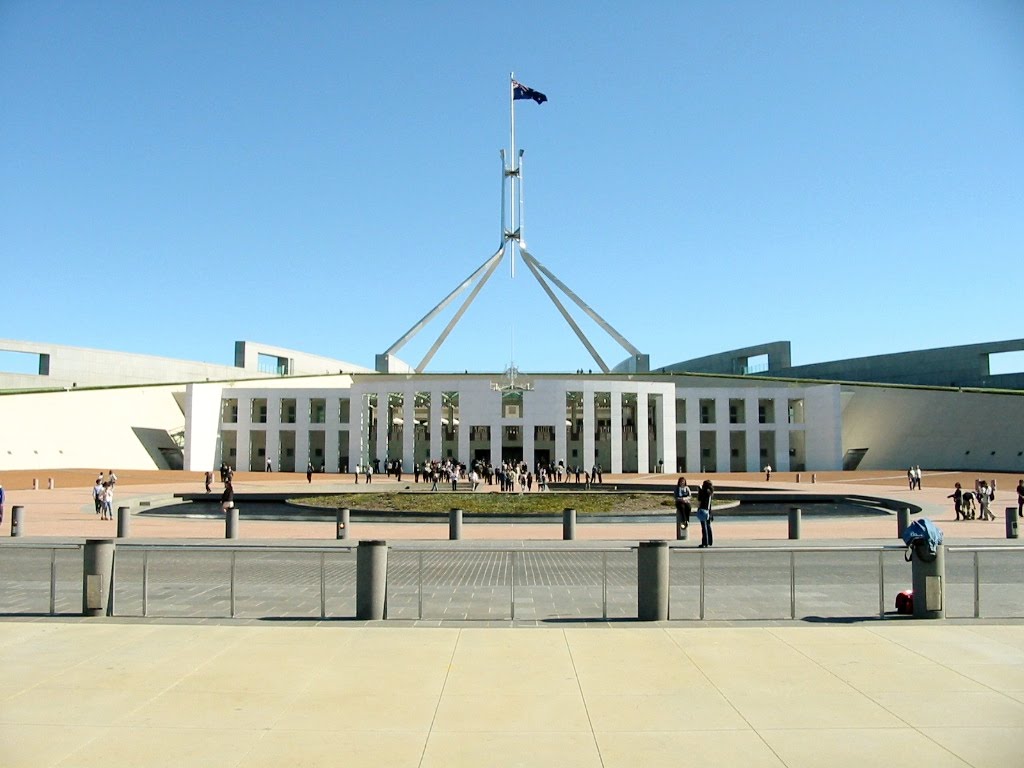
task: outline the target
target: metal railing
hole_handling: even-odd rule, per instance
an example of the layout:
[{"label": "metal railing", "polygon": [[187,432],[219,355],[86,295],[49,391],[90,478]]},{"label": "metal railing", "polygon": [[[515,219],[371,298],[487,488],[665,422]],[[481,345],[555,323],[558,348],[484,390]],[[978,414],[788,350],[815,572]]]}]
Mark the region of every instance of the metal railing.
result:
[{"label": "metal railing", "polygon": [[[864,606],[877,579],[877,617],[886,618],[886,593],[897,577],[909,582],[909,569],[901,566],[903,547],[895,544],[868,546],[769,546],[698,548],[673,546],[669,559],[670,619],[682,620],[687,597],[696,595],[696,619],[707,620],[715,608],[727,612],[760,599],[747,593],[754,587],[775,602],[780,618],[797,619],[802,597],[799,574],[815,572],[816,579],[803,587],[815,593],[818,605],[829,605],[828,588],[840,595],[852,586],[834,579],[823,587],[822,566],[801,563],[804,555],[828,555],[845,568],[854,568],[859,601]],[[279,605],[292,606],[303,588],[308,617],[317,613],[315,591],[319,587],[319,617],[327,618],[329,597],[354,602],[355,594],[355,546],[231,546],[196,543],[165,545],[118,542],[113,561],[110,614],[118,612],[113,597],[134,583],[141,588],[141,616],[152,616],[153,554],[210,552],[222,555],[213,574],[203,574],[188,584],[206,601],[215,590],[227,590],[227,601],[213,599],[214,612],[195,615],[238,617],[240,583],[256,594],[264,616],[279,615]],[[637,587],[635,564],[620,561],[614,565],[615,581],[609,584],[610,556],[634,553],[635,547],[599,548],[418,548],[392,547],[387,586],[391,597],[410,597],[405,609],[409,618],[424,619],[426,603],[467,588],[464,580],[443,570],[462,556],[505,558],[498,581],[485,587],[508,590],[507,617],[516,621],[537,594],[541,603],[545,596],[528,590],[590,590],[589,596],[568,598],[596,608],[596,592],[600,587],[600,619],[610,619],[609,594],[614,589],[615,617],[628,618]],[[1024,546],[995,545],[946,545],[946,601],[970,609],[946,614],[982,618],[986,605],[990,616],[1024,617],[1024,605],[1014,595],[1024,569]],[[81,583],[81,569],[68,576],[70,565],[59,553],[82,551],[82,544],[19,543],[0,545],[0,613],[40,614],[46,592],[49,615],[57,614],[58,600],[66,607]],[[269,589],[262,576],[267,569],[255,561],[260,578],[246,581],[244,567],[239,574],[240,554],[258,556],[288,554],[298,557],[274,565],[285,570],[273,587],[279,603],[267,608],[261,594]],[[759,573],[745,576],[744,555],[776,555],[775,582]],[[40,552],[30,567],[6,553],[21,550]],[[129,562],[129,555],[141,556],[141,571],[137,581]],[[715,574],[731,565],[738,573],[716,583]],[[191,577],[191,564],[178,562],[173,566]],[[732,603],[708,602],[728,591]],[[296,569],[305,570],[305,587],[293,576]],[[174,583],[174,600],[189,591]],[[529,557],[545,555],[549,562],[532,564]],[[399,601],[389,617],[403,618]],[[548,566],[569,580],[547,576]],[[864,558],[860,565],[848,556],[859,552]],[[590,557],[590,565],[566,557]],[[994,558],[1002,556],[1013,558],[1000,566]],[[782,597],[788,589],[788,605],[782,609]],[[433,568],[442,569],[439,577],[430,574]],[[33,600],[40,610],[25,608]],[[332,563],[328,555],[342,556]]]},{"label": "metal railing", "polygon": [[[907,549],[903,546],[893,545],[855,546],[819,546],[737,547],[733,548],[721,547],[714,550],[686,548],[679,548],[672,550],[673,557],[699,557],[699,620],[706,620],[707,587],[706,566],[709,558],[721,557],[726,554],[755,553],[788,554],[789,582],[789,619],[793,620],[797,619],[797,554],[844,554],[856,552],[877,553],[878,601],[878,616],[882,619],[886,617],[885,600],[886,589],[884,556],[888,553],[902,553]],[[671,580],[671,557],[670,559],[670,582]],[[671,618],[671,600],[669,606]]]},{"label": "metal railing", "polygon": [[323,547],[295,545],[262,546],[256,547],[193,544],[171,545],[157,545],[126,543],[120,543],[114,553],[112,568],[109,614],[116,615],[116,588],[119,584],[117,573],[119,552],[141,551],[142,559],[141,589],[142,617],[149,617],[150,569],[150,553],[203,551],[230,555],[228,584],[229,596],[228,618],[237,618],[237,565],[239,553],[261,554],[300,553],[304,555],[316,555],[318,561],[320,618],[327,618],[326,560],[327,554],[352,554],[356,545]]}]

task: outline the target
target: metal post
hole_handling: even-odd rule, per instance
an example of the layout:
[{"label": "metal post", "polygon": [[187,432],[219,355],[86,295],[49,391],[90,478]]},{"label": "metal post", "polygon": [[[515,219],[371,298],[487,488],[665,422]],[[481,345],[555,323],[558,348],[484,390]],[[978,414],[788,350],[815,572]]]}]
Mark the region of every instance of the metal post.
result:
[{"label": "metal post", "polygon": [[449,540],[460,540],[462,537],[463,509],[451,508],[449,515]]},{"label": "metal post", "polygon": [[142,593],[143,618],[148,615],[148,583],[149,579],[148,550],[143,550],[143,570]]},{"label": "metal post", "polygon": [[357,619],[368,620],[380,620],[385,619],[387,586],[387,568],[388,546],[385,540],[365,540],[359,542],[357,550],[357,592],[356,609]]},{"label": "metal post", "polygon": [[936,619],[945,617],[945,584],[944,545],[937,545],[935,559],[927,563],[915,554],[912,560],[913,606],[913,616],[917,619]]},{"label": "metal post", "polygon": [[879,549],[878,562],[879,586],[879,619],[885,619],[885,600],[884,577],[884,572],[883,551]]},{"label": "metal post", "polygon": [[321,619],[326,619],[326,599],[325,576],[325,561],[326,553],[321,551],[320,556],[320,597]]},{"label": "metal post", "polygon": [[637,553],[638,596],[638,618],[642,621],[667,621],[669,596],[668,585],[669,580],[668,541],[640,541]]},{"label": "metal post", "polygon": [[607,620],[608,616],[607,582],[607,552],[602,552],[602,585],[603,619]]},{"label": "metal post", "polygon": [[350,509],[346,508],[337,509],[336,522],[336,540],[341,540],[349,538],[350,514]]},{"label": "metal post", "polygon": [[24,506],[15,506],[12,508],[11,527],[11,537],[21,537],[23,534],[23,524]]},{"label": "metal post", "polygon": [[1018,517],[1016,507],[1005,507],[1005,519],[1006,539],[1016,539],[1019,537],[1018,526]]},{"label": "metal post", "polygon": [[423,616],[423,580],[424,552],[420,550],[418,560],[418,618],[422,620]]},{"label": "metal post", "polygon": [[51,549],[50,568],[50,583],[49,606],[49,614],[52,615],[56,614],[55,607],[56,579],[56,549]]},{"label": "metal post", "polygon": [[114,541],[110,539],[87,539],[83,549],[83,579],[82,616],[101,616],[107,614],[112,583],[112,572],[114,549]]},{"label": "metal post", "polygon": [[577,513],[575,508],[565,508],[563,511],[563,540],[574,540],[576,537],[576,525]]},{"label": "metal post", "polygon": [[231,554],[230,569],[230,617],[234,619],[236,612],[235,594],[236,562],[236,551],[232,550]]},{"label": "metal post", "polygon": [[129,537],[130,527],[130,508],[126,506],[118,507],[117,518],[117,538],[125,538]]},{"label": "metal post", "polygon": [[510,614],[511,620],[515,621],[515,579],[516,553],[513,549],[510,553],[511,572],[510,577]]},{"label": "metal post", "polygon": [[700,560],[699,561],[700,566],[699,571],[699,618],[704,621],[705,615],[705,553],[701,552],[699,556]]},{"label": "metal post", "polygon": [[795,551],[790,551],[790,591],[791,613],[791,620],[795,620],[796,614],[796,589],[795,566]]},{"label": "metal post", "polygon": [[800,508],[793,507],[789,509],[788,522],[788,538],[791,540],[797,540],[801,538],[801,519],[802,513]]},{"label": "metal post", "polygon": [[676,514],[676,540],[688,540],[688,528],[684,526],[684,519],[682,510],[677,507]]},{"label": "metal post", "polygon": [[902,539],[903,534],[910,522],[910,508],[904,508],[897,511],[897,538]]},{"label": "metal post", "polygon": [[239,512],[238,507],[233,507],[225,511],[225,539],[238,539]]},{"label": "metal post", "polygon": [[975,551],[973,556],[974,576],[974,618],[980,618],[980,573],[979,552]]}]

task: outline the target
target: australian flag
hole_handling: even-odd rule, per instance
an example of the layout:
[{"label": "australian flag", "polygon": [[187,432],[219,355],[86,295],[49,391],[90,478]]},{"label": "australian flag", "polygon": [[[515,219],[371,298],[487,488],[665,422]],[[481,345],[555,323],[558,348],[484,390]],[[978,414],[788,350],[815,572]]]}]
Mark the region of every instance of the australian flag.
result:
[{"label": "australian flag", "polygon": [[536,103],[541,104],[547,101],[547,97],[542,93],[513,80],[513,100],[533,99]]}]

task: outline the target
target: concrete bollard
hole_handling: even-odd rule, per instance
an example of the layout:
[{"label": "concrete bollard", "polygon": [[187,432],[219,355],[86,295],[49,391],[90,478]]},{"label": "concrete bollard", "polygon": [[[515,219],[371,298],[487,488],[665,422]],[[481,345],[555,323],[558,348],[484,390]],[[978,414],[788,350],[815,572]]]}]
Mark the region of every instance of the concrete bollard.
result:
[{"label": "concrete bollard", "polygon": [[117,516],[117,538],[125,538],[129,537],[130,529],[130,508],[126,506],[118,507]]},{"label": "concrete bollard", "polygon": [[39,482],[37,478],[33,478],[32,483],[32,490],[38,490],[39,484]]},{"label": "concrete bollard", "polygon": [[226,510],[225,516],[225,539],[238,539],[239,515],[239,508],[236,506]]},{"label": "concrete bollard", "polygon": [[350,517],[350,509],[346,508],[341,508],[337,510],[336,523],[336,540],[346,539],[349,537]]},{"label": "concrete bollard", "polygon": [[576,526],[577,516],[576,509],[572,508],[565,508],[563,511],[563,540],[574,540],[576,537]]},{"label": "concrete bollard", "polygon": [[801,538],[801,524],[802,512],[800,508],[790,508],[788,515],[788,538],[791,540],[797,540]]},{"label": "concrete bollard", "polygon": [[904,508],[897,511],[897,538],[902,539],[903,534],[910,522],[910,508]]},{"label": "concrete bollard", "polygon": [[54,478],[50,477],[49,479],[48,477],[48,489],[52,491],[55,487],[55,483]]},{"label": "concrete bollard", "polygon": [[1005,507],[1005,521],[1006,539],[1016,539],[1019,537],[1018,526],[1018,515],[1016,507]]},{"label": "concrete bollard", "polygon": [[684,527],[684,519],[682,511],[677,509],[676,514],[676,540],[688,540],[688,528]]},{"label": "concrete bollard", "polygon": [[638,618],[642,621],[663,621],[668,619],[669,599],[669,550],[667,541],[649,541],[640,543],[637,552],[638,596]]},{"label": "concrete bollard", "polygon": [[796,483],[800,483],[801,481],[801,477],[800,473],[797,473],[796,476]]},{"label": "concrete bollard", "polygon": [[11,537],[19,537],[23,535],[23,527],[24,506],[15,506],[12,508],[11,527]]},{"label": "concrete bollard", "polygon": [[449,514],[449,540],[458,540],[462,539],[463,510],[461,509],[451,508]]},{"label": "concrete bollard", "polygon": [[357,575],[356,618],[363,620],[380,620],[385,618],[386,609],[387,575],[387,565],[388,547],[386,541],[365,540],[360,541],[357,550]]},{"label": "concrete bollard", "polygon": [[112,539],[87,539],[83,551],[83,583],[82,616],[103,616],[107,614],[112,590],[111,580],[115,545]]},{"label": "concrete bollard", "polygon": [[929,619],[944,618],[944,595],[945,587],[944,546],[940,544],[937,548],[936,559],[931,562],[926,562],[920,559],[915,553],[912,558],[913,612],[914,618],[924,618]]}]

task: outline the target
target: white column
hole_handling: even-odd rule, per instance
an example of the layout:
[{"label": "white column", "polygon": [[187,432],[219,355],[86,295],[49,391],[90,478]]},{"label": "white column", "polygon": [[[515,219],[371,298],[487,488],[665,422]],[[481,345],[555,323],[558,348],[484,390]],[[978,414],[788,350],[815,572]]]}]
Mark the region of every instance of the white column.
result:
[{"label": "white column", "polygon": [[645,474],[650,471],[649,431],[648,394],[644,391],[637,393],[637,412],[636,416],[637,432],[638,473]]},{"label": "white column", "polygon": [[388,408],[388,391],[377,392],[377,430],[376,443],[373,454],[370,458],[371,466],[376,458],[380,460],[381,471],[383,471],[383,465],[387,458],[389,417]]},{"label": "white column", "polygon": [[362,470],[371,460],[371,455],[373,448],[370,444],[370,437],[371,417],[369,405],[370,392],[365,392],[360,396],[358,404],[353,402],[352,407],[358,405],[359,411],[359,426],[350,433],[356,436],[358,449],[351,455],[350,460],[355,462]]},{"label": "white column", "polygon": [[266,452],[263,462],[264,466],[258,468],[261,470],[265,469],[266,461],[269,457],[273,471],[280,471],[280,440],[281,418],[281,397],[267,397],[267,415],[265,448]]},{"label": "white column", "polygon": [[608,471],[614,474],[621,474],[623,470],[622,454],[623,450],[622,417],[622,392],[613,390],[610,395],[611,455]]},{"label": "white column", "polygon": [[295,429],[295,470],[304,472],[310,460],[309,445],[309,435],[311,427],[310,409],[311,405],[311,397],[296,397],[296,423],[293,425]]},{"label": "white column", "polygon": [[676,436],[675,403],[674,393],[660,396],[661,406],[659,410],[660,422],[659,428],[660,456],[664,461],[663,468],[666,473],[675,473],[677,456],[676,449]]},{"label": "white column", "polygon": [[324,455],[325,472],[330,473],[335,473],[339,472],[340,442],[339,435],[340,427],[329,417],[327,423],[323,425],[325,428],[325,440]]},{"label": "white column", "polygon": [[470,428],[468,420],[465,416],[462,406],[463,399],[460,391],[460,396],[459,421],[457,439],[457,457],[458,462],[470,465]]},{"label": "white column", "polygon": [[744,399],[745,423],[744,421],[745,433],[746,467],[747,472],[759,472],[762,467],[759,452],[759,437],[758,433],[759,425],[757,408],[758,400],[756,396],[747,395]]},{"label": "white column", "polygon": [[558,414],[555,418],[555,454],[552,466],[558,467],[558,462],[563,462],[567,468],[569,461],[566,455],[568,452],[568,442],[565,438],[565,391],[562,391],[557,409]]},{"label": "white column", "polygon": [[776,454],[774,468],[777,471],[790,471],[791,467],[790,456],[790,434],[788,424],[783,423],[776,426],[775,439],[775,450]]},{"label": "white column", "polygon": [[583,389],[583,453],[579,462],[586,472],[590,472],[595,463],[595,393],[590,387]]},{"label": "white column", "polygon": [[524,420],[521,427],[522,432],[523,454],[523,460],[526,464],[530,472],[533,472],[535,467],[535,434],[533,424]]},{"label": "white column", "polygon": [[237,426],[236,439],[236,454],[231,465],[236,471],[246,471],[249,469],[250,455],[250,423],[247,417],[243,424],[240,408],[239,421]]},{"label": "white column", "polygon": [[402,466],[404,472],[412,472],[415,459],[414,455],[416,427],[415,420],[415,388],[412,392],[403,392],[403,445]]},{"label": "white column", "polygon": [[429,421],[430,437],[429,460],[441,460],[443,427],[441,420],[442,416],[442,392],[431,390],[430,395],[430,410]]},{"label": "white column", "polygon": [[686,404],[686,471],[692,473],[699,472],[701,468],[700,439],[700,419],[699,396],[688,396],[685,398]]},{"label": "white column", "polygon": [[498,467],[502,460],[502,454],[501,450],[503,435],[500,421],[490,423],[490,462],[493,468]]}]

